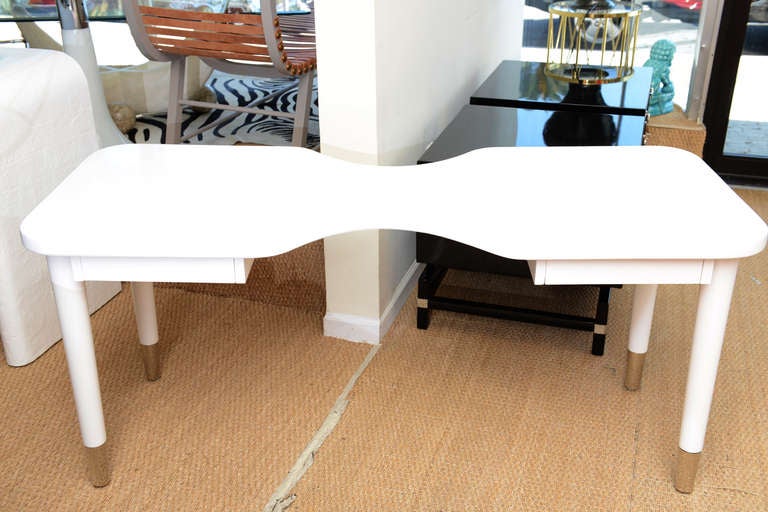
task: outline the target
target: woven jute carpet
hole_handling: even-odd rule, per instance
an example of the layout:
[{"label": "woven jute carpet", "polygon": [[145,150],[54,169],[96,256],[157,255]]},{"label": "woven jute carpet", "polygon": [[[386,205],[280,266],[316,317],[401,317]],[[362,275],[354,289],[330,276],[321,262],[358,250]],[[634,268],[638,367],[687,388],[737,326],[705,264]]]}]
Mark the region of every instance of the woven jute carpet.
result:
[{"label": "woven jute carpet", "polygon": [[[694,494],[676,494],[671,483],[697,295],[696,286],[660,286],[650,351],[640,392],[627,392],[622,385],[633,286],[613,291],[605,357],[590,356],[588,333],[437,311],[428,330],[416,330],[413,294],[379,348],[322,337],[322,312],[316,305],[288,306],[291,286],[281,287],[274,300],[266,291],[256,295],[246,289],[271,281],[252,276],[236,297],[222,290],[165,285],[156,289],[162,343],[163,377],[152,384],[143,379],[129,297],[125,291],[94,315],[93,320],[108,429],[113,478],[108,488],[94,489],[84,480],[80,442],[61,344],[25,368],[0,367],[3,394],[0,398],[0,510],[150,510],[455,511],[474,510],[768,511],[768,345],[765,341],[768,306],[768,253],[745,260],[740,267],[706,443]],[[764,218],[768,218],[768,191],[738,191]],[[272,281],[279,284],[294,280],[301,257],[281,276],[283,264],[273,266]],[[454,293],[479,280],[458,276],[448,283]],[[500,294],[502,287],[491,284],[489,293]],[[305,295],[297,283],[293,295]]]},{"label": "woven jute carpet", "polygon": [[167,288],[157,288],[156,298],[162,347],[163,375],[157,382],[146,382],[140,362],[129,291],[125,290],[92,318],[108,432],[113,478],[107,489],[93,489],[84,479],[80,443],[61,343],[26,368],[0,368],[2,387],[0,510],[145,510],[258,510],[265,504],[336,401],[338,395],[365,356],[370,347],[322,337],[321,315],[303,310]]}]

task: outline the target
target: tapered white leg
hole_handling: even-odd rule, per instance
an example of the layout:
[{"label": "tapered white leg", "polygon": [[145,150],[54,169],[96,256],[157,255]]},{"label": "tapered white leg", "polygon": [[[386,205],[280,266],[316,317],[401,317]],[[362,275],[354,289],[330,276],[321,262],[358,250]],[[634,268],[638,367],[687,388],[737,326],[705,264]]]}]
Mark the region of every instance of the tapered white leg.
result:
[{"label": "tapered white leg", "polygon": [[82,439],[86,449],[87,471],[89,478],[94,486],[100,487],[109,484],[109,470],[106,461],[106,434],[92,333],[85,292],[84,283],[73,279],[70,261],[67,257],[47,257],[62,333],[65,351],[78,417]]},{"label": "tapered white leg", "polygon": [[142,351],[142,358],[147,379],[151,381],[157,380],[160,376],[160,365],[158,345],[159,338],[153,288],[153,282],[131,282],[131,288],[140,346]]},{"label": "tapered white leg", "polygon": [[679,446],[680,450],[675,477],[675,487],[679,492],[689,493],[693,490],[699,457],[703,448],[721,352],[738,265],[737,260],[721,260],[715,262],[711,284],[701,285],[688,375]]},{"label": "tapered white leg", "polygon": [[655,302],[658,285],[654,284],[640,284],[635,287],[633,298],[633,306],[627,355],[627,364],[624,384],[626,389],[634,391],[640,388],[644,362],[648,348]]}]

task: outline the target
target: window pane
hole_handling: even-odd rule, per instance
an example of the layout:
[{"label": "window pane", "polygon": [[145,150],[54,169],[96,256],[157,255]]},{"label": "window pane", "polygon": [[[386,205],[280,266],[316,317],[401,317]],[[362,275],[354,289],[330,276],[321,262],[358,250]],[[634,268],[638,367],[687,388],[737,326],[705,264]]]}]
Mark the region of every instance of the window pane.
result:
[{"label": "window pane", "polygon": [[738,71],[731,106],[723,153],[729,156],[743,156],[768,158],[768,103],[761,98],[768,64],[768,1],[753,1],[746,33],[745,41],[739,61]]}]

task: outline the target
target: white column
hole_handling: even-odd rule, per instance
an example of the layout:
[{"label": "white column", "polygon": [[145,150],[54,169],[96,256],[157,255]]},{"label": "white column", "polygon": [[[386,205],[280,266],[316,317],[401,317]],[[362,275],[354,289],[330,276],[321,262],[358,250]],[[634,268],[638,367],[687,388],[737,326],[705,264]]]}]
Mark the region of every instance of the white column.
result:
[{"label": "white column", "polygon": [[[348,23],[350,2],[341,0],[324,0],[315,4],[318,57],[318,85],[322,102],[320,124],[322,153],[349,161],[379,165],[413,164],[468,100],[471,94],[502,59],[519,55],[522,23],[522,3],[499,0],[445,0],[439,7],[439,23],[434,23],[436,12],[433,2],[415,2],[408,0],[379,0],[355,3],[355,24]],[[325,320],[325,334],[350,339],[378,342],[401,300],[395,293],[403,291],[415,259],[415,236],[400,233],[379,235],[363,232],[326,239],[327,314]],[[354,63],[354,87],[349,88],[350,62]],[[356,249],[355,256],[345,259],[351,246]],[[393,201],[392,208],[408,208]],[[357,193],[377,194],[372,190]]]}]

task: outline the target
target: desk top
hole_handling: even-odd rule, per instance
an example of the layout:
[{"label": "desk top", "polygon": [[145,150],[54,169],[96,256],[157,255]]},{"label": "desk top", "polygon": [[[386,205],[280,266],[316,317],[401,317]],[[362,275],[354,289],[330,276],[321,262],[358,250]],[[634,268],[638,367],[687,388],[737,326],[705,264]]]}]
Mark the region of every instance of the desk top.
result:
[{"label": "desk top", "polygon": [[[340,161],[303,148],[240,146],[120,145],[96,151],[25,219],[20,228],[26,248],[45,255],[110,257],[243,258],[272,256],[327,236],[367,229],[390,229],[423,232],[457,240],[501,256],[520,260],[713,259],[746,257],[764,249],[768,230],[764,222],[698,157],[682,150],[662,147],[606,147],[486,148],[434,164],[401,166],[371,166]],[[587,236],[591,227],[599,224],[606,237]],[[442,206],[440,215],[434,215],[436,202]],[[423,200],[426,189],[435,200]]]},{"label": "desk top", "polygon": [[[470,98],[470,104],[569,111],[597,111],[616,114],[645,115],[649,99],[652,74],[652,69],[638,66],[634,68],[633,74],[627,81],[588,87],[574,86],[569,90],[569,84],[546,76],[544,72],[545,63],[504,60],[489,76]],[[591,99],[599,91],[602,104]]]}]

